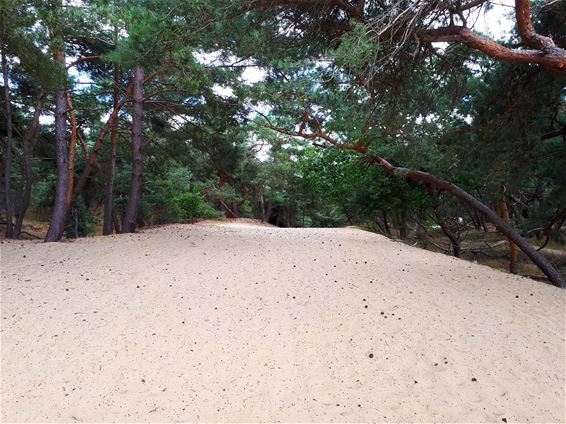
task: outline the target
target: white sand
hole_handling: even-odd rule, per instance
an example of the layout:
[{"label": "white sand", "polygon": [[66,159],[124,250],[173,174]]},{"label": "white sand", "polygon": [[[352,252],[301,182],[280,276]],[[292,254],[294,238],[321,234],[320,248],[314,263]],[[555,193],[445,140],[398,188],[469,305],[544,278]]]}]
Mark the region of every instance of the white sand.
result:
[{"label": "white sand", "polygon": [[1,353],[2,422],[265,421],[340,422],[382,421],[491,422],[562,422],[565,418],[565,314],[565,292],[551,286],[400,244],[357,229],[284,229],[227,223],[222,225],[169,226],[140,234],[84,239],[69,243],[4,242],[2,246]]}]

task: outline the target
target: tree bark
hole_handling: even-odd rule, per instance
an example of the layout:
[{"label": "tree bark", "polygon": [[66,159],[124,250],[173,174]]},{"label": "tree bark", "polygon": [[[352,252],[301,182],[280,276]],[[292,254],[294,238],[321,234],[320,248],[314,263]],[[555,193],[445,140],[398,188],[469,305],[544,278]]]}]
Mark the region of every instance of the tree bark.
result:
[{"label": "tree bark", "polygon": [[[105,190],[104,216],[103,221],[103,235],[109,235],[113,233],[113,192],[115,176],[116,153],[118,133],[119,116],[117,112],[115,115],[111,131],[111,154]],[[113,112],[118,109],[120,78],[120,73],[119,69],[115,64],[113,79],[114,83],[113,98]]]},{"label": "tree bark", "polygon": [[461,255],[461,251],[460,242],[458,236],[452,232],[448,226],[445,221],[438,219],[438,223],[440,227],[443,232],[447,237],[449,239],[453,256],[459,258]]},{"label": "tree bark", "polygon": [[269,223],[270,223],[271,218],[273,209],[273,205],[271,201],[268,201],[266,210],[265,211],[265,215],[264,222]]},{"label": "tree bark", "polygon": [[121,221],[116,210],[114,209],[113,208],[112,214],[112,218],[114,230],[117,234],[121,233],[121,228],[120,223]]},{"label": "tree bark", "polygon": [[393,166],[387,161],[380,157],[375,157],[370,159],[370,163],[382,167],[387,174],[394,176],[399,176],[417,181],[421,181],[438,189],[443,190],[451,194],[455,197],[483,215],[496,226],[498,230],[519,247],[537,266],[547,277],[552,284],[558,287],[565,288],[566,284],[561,275],[548,260],[538,253],[533,246],[516,232],[500,217],[490,208],[456,185],[427,173],[420,171],[412,171],[408,169]]},{"label": "tree bark", "polygon": [[[515,274],[517,273],[517,269],[518,251],[517,247],[510,238],[508,240],[509,254],[509,272]],[[503,199],[500,205],[501,216],[506,223],[510,223],[510,217],[508,208],[507,203],[505,199]]]},{"label": "tree bark", "polygon": [[500,61],[530,64],[537,64],[562,74],[566,74],[566,50],[560,48],[554,45],[541,50],[535,49],[514,49],[506,47],[484,36],[477,34],[464,26],[452,26],[426,30],[419,32],[419,38],[421,42],[452,42],[464,44],[470,48],[481,51],[487,55]]},{"label": "tree bark", "polygon": [[11,184],[12,150],[13,129],[12,126],[12,115],[9,80],[8,67],[7,61],[4,49],[2,49],[1,57],[3,78],[5,107],[6,127],[5,159],[4,176],[4,195],[6,215],[6,231],[5,236],[8,240],[14,238],[14,232],[13,219],[14,211]]},{"label": "tree bark", "polygon": [[391,229],[389,223],[388,216],[385,210],[382,210],[382,215],[384,227],[385,231],[387,235],[391,236]]},{"label": "tree bark", "polygon": [[137,217],[142,191],[144,162],[143,157],[143,99],[144,67],[138,66],[134,69],[133,86],[132,137],[132,158],[133,162],[132,169],[131,187],[128,200],[122,228],[122,233],[130,233],[135,231],[137,224]]},{"label": "tree bark", "polygon": [[260,195],[260,202],[261,214],[261,218],[262,222],[266,222],[266,214],[264,200],[263,192],[261,192]]},{"label": "tree bark", "polygon": [[[66,117],[67,111],[66,90],[62,88],[56,92],[55,101],[55,127],[56,149],[57,175],[56,191],[51,219],[45,242],[52,242],[60,240],[64,232],[67,215],[67,210],[68,166],[68,153],[66,137]],[[56,46],[54,57],[55,61],[62,67],[62,71],[66,73],[64,47],[62,37],[58,32],[54,37],[53,41]]]}]

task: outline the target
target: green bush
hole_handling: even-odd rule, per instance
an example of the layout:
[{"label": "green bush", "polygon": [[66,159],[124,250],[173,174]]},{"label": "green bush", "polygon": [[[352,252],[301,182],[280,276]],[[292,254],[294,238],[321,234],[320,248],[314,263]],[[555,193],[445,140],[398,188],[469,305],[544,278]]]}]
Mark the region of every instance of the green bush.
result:
[{"label": "green bush", "polygon": [[197,192],[187,192],[176,196],[171,200],[180,219],[192,222],[198,218],[219,218],[222,214],[209,206],[202,195]]}]

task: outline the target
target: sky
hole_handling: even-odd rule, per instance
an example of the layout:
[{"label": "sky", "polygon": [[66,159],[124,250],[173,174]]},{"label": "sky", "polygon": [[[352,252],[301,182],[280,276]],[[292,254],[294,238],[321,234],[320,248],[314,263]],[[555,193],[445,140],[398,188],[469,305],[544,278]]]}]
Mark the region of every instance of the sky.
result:
[{"label": "sky", "polygon": [[492,2],[492,8],[486,12],[482,12],[478,18],[475,26],[475,30],[483,33],[492,35],[496,39],[502,38],[512,30],[514,23],[514,0],[500,0]]}]

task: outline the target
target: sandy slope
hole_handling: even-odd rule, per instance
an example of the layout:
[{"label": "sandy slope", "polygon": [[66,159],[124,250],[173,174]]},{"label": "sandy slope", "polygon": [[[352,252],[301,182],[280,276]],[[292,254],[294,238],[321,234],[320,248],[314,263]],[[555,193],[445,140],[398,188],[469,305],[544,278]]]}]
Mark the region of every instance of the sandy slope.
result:
[{"label": "sandy slope", "polygon": [[2,248],[1,361],[2,421],[60,422],[65,421],[309,421],[326,422],[395,421],[524,422],[555,422],[564,420],[565,333],[564,292],[550,286],[411,247],[356,229],[283,229],[230,224],[170,226],[141,234],[85,239],[70,243],[3,242]]}]

